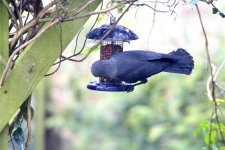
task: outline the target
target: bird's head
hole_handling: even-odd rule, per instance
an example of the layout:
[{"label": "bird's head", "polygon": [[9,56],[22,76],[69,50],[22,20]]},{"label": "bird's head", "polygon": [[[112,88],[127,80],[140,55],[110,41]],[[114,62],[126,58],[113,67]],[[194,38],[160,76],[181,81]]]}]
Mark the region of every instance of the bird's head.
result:
[{"label": "bird's head", "polygon": [[99,60],[97,61],[92,64],[91,71],[94,76],[97,77],[109,76],[110,72],[110,62],[107,60]]}]

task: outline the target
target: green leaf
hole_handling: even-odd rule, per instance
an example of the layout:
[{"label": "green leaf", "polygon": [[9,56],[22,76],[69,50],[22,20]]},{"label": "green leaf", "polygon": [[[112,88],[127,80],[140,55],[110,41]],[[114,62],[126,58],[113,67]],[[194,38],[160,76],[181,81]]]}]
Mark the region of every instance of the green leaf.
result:
[{"label": "green leaf", "polygon": [[217,98],[216,101],[218,104],[223,103],[225,103],[225,100],[223,99],[221,99]]},{"label": "green leaf", "polygon": [[117,13],[121,14],[123,11],[125,7],[125,4],[122,5],[117,8]]},{"label": "green leaf", "polygon": [[[211,133],[210,140],[210,144],[212,145],[216,143],[217,132],[216,131],[212,131]],[[209,144],[209,134],[204,134],[204,141],[208,146]]]},{"label": "green leaf", "polygon": [[100,14],[97,21],[98,24],[103,22],[101,21],[106,17],[108,16],[105,14]]},{"label": "green leaf", "polygon": [[[88,47],[83,50],[82,53],[83,54],[88,54],[90,52],[91,48],[91,47],[88,46]],[[100,44],[98,47],[92,50],[92,52],[95,52],[100,51]]]},{"label": "green leaf", "polygon": [[209,125],[210,125],[209,121],[205,121],[201,123],[194,133],[194,137],[196,138],[199,134],[203,134],[203,135],[208,133],[209,129]]},{"label": "green leaf", "polygon": [[219,150],[225,150],[225,146],[222,146],[217,149]]}]

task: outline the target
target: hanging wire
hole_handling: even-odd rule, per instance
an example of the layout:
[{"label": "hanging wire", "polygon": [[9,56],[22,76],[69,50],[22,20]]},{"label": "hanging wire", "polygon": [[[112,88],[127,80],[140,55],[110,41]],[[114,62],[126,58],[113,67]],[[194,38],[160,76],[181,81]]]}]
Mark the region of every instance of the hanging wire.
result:
[{"label": "hanging wire", "polygon": [[29,17],[30,16],[30,12],[28,12],[28,16],[27,14],[26,18],[24,22],[24,25],[26,25]]},{"label": "hanging wire", "polygon": [[[108,8],[110,4],[111,6],[113,2],[114,1],[111,1],[107,3],[106,7]],[[108,16],[113,17],[113,15],[110,11],[106,13]]]},{"label": "hanging wire", "polygon": [[170,4],[171,0],[167,0],[169,1],[163,3],[159,1],[155,0],[155,1],[151,1],[152,4],[154,2],[155,5],[155,3],[159,4],[160,3],[164,6],[168,8],[168,10],[159,10],[155,8],[156,7],[150,5],[146,3],[139,3],[142,1],[139,1],[135,4],[133,5],[137,7],[141,6],[145,6],[156,12],[165,13],[169,13],[170,11],[172,16],[173,13],[177,13],[174,11],[176,7],[179,3],[179,0],[173,0],[172,4]]},{"label": "hanging wire", "polygon": [[[179,0],[175,0],[173,4],[172,4],[170,8],[169,6],[170,12],[171,10],[171,15],[175,14],[175,16],[174,20],[176,20],[177,16],[177,12],[175,10],[176,6],[179,4]],[[172,7],[173,5],[173,9],[171,9]]]}]

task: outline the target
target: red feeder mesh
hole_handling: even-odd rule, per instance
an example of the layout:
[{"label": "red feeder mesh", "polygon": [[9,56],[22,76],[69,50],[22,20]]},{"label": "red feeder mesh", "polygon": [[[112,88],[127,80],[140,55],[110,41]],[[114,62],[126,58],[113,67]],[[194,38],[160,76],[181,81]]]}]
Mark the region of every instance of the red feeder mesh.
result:
[{"label": "red feeder mesh", "polygon": [[113,42],[109,41],[111,42],[104,42],[101,47],[101,50],[100,59],[109,59],[111,56],[112,55],[118,52],[122,52],[123,51],[123,47],[122,42],[116,41],[118,42]]},{"label": "red feeder mesh", "polygon": [[[123,45],[122,41],[104,41],[102,44],[101,48],[100,59],[108,59],[114,54],[119,52],[123,52],[123,47],[122,43]],[[101,83],[108,83],[117,84],[121,84],[121,82],[116,80],[110,79],[112,78],[105,77],[101,77],[100,80]]]},{"label": "red feeder mesh", "polygon": [[100,59],[109,59],[110,58],[112,53],[112,49],[111,45],[104,45],[106,46],[102,46],[101,49]]}]

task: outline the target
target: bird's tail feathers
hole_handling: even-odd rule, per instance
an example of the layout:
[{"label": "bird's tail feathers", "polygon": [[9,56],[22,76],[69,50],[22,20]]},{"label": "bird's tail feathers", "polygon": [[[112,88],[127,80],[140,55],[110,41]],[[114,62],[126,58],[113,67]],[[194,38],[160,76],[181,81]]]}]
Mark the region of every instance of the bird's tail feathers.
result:
[{"label": "bird's tail feathers", "polygon": [[172,65],[171,65],[163,70],[166,72],[179,73],[188,75],[191,74],[193,67],[194,69],[194,64],[193,57],[185,50],[181,48],[179,48],[175,51],[171,51],[173,52],[169,53],[170,55],[177,56],[178,60],[177,62]]}]

